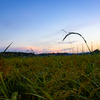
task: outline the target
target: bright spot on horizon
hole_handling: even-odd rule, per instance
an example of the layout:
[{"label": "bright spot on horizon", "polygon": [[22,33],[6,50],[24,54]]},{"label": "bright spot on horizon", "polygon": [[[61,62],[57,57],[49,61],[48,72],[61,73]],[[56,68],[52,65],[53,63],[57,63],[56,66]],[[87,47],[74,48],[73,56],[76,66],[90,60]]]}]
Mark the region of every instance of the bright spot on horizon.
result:
[{"label": "bright spot on horizon", "polygon": [[99,7],[100,1],[98,0],[48,0],[25,0],[23,3],[23,0],[8,0],[10,1],[4,0],[0,0],[0,36],[1,34],[0,41],[0,52],[1,52],[13,41],[14,41],[7,51],[26,52],[30,51],[30,47],[31,48],[36,52],[34,53],[45,53],[62,52],[66,52],[70,53],[75,52],[73,53],[82,52],[88,52],[88,49],[82,38],[76,35],[72,35],[68,36],[62,43],[62,40],[66,34],[66,33],[62,31],[64,29],[67,33],[70,32],[76,32],[81,34],[86,40],[91,50],[100,49],[100,38],[99,40],[100,34],[100,12],[99,14],[100,5]]}]

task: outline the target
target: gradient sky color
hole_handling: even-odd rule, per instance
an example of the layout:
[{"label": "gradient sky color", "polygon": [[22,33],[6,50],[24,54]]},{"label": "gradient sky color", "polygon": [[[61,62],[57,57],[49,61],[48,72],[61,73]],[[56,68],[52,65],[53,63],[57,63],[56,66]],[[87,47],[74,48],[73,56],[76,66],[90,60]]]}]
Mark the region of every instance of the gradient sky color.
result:
[{"label": "gradient sky color", "polygon": [[[82,52],[88,51],[88,50],[82,38],[77,35],[72,35],[68,36],[62,43],[62,40],[66,34],[66,33],[61,30],[63,29],[67,32],[77,32],[79,33],[86,39],[89,46],[92,50],[97,49],[99,49],[100,45],[100,0],[0,0],[0,51],[3,51],[13,40],[13,43],[7,51],[17,51],[31,52],[31,48],[36,52],[34,53],[38,53],[59,52]],[[72,48],[74,49],[72,51],[71,47]]]}]

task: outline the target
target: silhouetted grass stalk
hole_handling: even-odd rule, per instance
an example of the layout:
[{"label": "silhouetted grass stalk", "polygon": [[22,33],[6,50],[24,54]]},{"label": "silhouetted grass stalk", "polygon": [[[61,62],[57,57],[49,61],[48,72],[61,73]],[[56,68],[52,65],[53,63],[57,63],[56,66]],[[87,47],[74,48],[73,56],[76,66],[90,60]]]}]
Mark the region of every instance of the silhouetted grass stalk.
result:
[{"label": "silhouetted grass stalk", "polygon": [[93,51],[93,43],[91,41],[91,51]]},{"label": "silhouetted grass stalk", "polygon": [[11,42],[9,46],[8,44],[8,47],[2,52],[6,52],[6,50],[10,47],[13,42],[12,43]]},{"label": "silhouetted grass stalk", "polygon": [[34,55],[35,55],[35,53],[33,49],[31,48],[30,48]]},{"label": "silhouetted grass stalk", "polygon": [[[86,41],[82,35],[78,33],[73,32],[69,32],[63,39],[62,41],[64,41],[66,37],[72,34],[76,34],[80,36],[80,38],[81,36],[84,41],[87,47],[91,54],[91,51]],[[61,30],[64,31],[66,34],[66,31],[65,30]]]},{"label": "silhouetted grass stalk", "polygon": [[11,45],[13,43],[12,41],[2,53],[0,57],[3,57],[3,55]]},{"label": "silhouetted grass stalk", "polygon": [[[74,53],[73,47],[71,41],[69,37],[68,38],[71,45],[72,52]],[[68,33],[64,30],[61,31],[63,31],[67,34]]]}]

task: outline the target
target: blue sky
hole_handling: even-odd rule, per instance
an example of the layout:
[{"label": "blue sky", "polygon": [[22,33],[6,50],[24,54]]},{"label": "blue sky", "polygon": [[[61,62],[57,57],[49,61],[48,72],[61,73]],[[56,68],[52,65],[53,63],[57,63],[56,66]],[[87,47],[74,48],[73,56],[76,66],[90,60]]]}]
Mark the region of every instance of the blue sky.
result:
[{"label": "blue sky", "polygon": [[[100,38],[99,40],[100,34],[100,10],[99,12],[100,6],[100,0],[0,0],[0,47],[0,51],[3,51],[13,40],[13,43],[8,50],[9,51],[24,51],[29,50],[30,53],[31,48],[37,53],[50,52],[75,52],[88,51],[88,50],[82,38],[76,35],[72,35],[68,36],[62,43],[62,40],[66,34],[61,30],[63,29],[67,32],[77,32],[79,33],[86,39],[89,46],[91,49],[91,43],[93,46],[92,45],[93,50],[99,48],[100,44]],[[71,48],[73,48],[73,51],[72,50]],[[71,44],[69,43],[72,42]]]}]

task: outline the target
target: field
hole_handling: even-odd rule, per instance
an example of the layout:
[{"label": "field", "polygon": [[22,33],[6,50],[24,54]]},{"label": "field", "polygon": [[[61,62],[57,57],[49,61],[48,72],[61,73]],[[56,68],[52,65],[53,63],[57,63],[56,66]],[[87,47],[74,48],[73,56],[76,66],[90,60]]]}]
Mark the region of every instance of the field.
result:
[{"label": "field", "polygon": [[25,57],[27,58],[21,57],[1,58],[0,59],[0,100],[100,100],[100,54],[95,54],[93,55],[85,55],[59,56],[39,57]]}]

